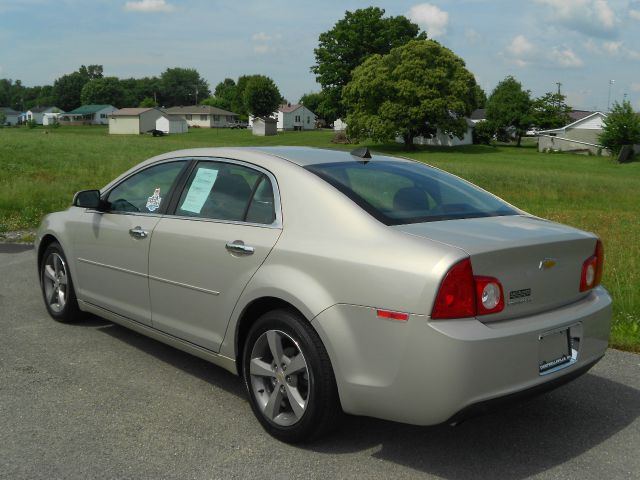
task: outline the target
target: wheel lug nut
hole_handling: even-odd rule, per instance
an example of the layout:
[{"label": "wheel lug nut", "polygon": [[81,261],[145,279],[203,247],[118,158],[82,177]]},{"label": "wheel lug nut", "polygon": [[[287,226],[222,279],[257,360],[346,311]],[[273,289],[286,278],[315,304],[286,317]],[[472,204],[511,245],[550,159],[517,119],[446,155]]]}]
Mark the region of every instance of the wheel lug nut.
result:
[{"label": "wheel lug nut", "polygon": [[280,390],[283,394],[285,392],[285,388],[286,387],[282,386],[281,385]]}]

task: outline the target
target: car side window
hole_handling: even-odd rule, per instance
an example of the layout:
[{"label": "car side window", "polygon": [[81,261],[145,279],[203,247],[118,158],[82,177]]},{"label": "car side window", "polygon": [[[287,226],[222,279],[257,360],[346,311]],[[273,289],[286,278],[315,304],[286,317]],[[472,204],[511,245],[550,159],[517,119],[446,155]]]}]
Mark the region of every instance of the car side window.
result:
[{"label": "car side window", "polygon": [[175,161],[150,167],[127,178],[113,189],[108,195],[106,199],[109,205],[109,210],[115,212],[130,212],[153,213],[158,211],[163,203],[168,201],[168,194],[172,185],[185,165],[184,161]]},{"label": "car side window", "polygon": [[236,164],[217,162],[201,162],[194,170],[188,180],[177,206],[176,215],[212,219],[271,224],[275,218],[273,206],[273,194],[269,180],[262,172]]}]

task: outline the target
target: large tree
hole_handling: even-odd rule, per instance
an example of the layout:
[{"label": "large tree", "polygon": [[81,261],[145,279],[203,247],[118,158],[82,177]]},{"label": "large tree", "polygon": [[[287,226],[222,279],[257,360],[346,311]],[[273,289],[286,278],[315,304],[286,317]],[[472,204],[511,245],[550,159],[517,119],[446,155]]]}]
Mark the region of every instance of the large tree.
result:
[{"label": "large tree", "polygon": [[508,130],[512,129],[517,139],[517,145],[520,146],[522,137],[531,124],[531,105],[530,92],[523,89],[521,84],[513,76],[508,76],[498,84],[491,94],[487,102],[486,109],[487,120],[498,130]]},{"label": "large tree", "polygon": [[182,68],[177,67],[175,68],[169,68],[162,73],[160,77],[160,87],[163,103],[167,106],[190,105],[195,105],[201,100],[210,96],[210,89],[207,81],[202,78],[196,69]]},{"label": "large tree", "polygon": [[125,91],[118,78],[114,77],[102,77],[91,80],[84,85],[81,92],[81,98],[82,104],[106,104],[115,106],[119,108],[124,107]]},{"label": "large tree", "polygon": [[243,94],[246,110],[254,116],[263,118],[271,116],[277,109],[280,104],[281,96],[278,88],[271,78],[261,75],[256,75],[251,77],[247,83]]},{"label": "large tree", "polygon": [[475,106],[475,79],[465,66],[464,61],[450,50],[431,40],[415,40],[394,49],[387,55],[373,55],[353,71],[353,80],[343,89],[343,100],[349,112],[346,119],[350,135],[357,137],[367,136],[376,140],[387,141],[401,135],[408,150],[414,148],[413,139],[420,135],[433,135],[438,129],[445,133],[462,137],[467,130],[466,118]]},{"label": "large tree", "polygon": [[633,110],[631,103],[624,100],[622,104],[615,102],[603,125],[602,133],[599,137],[599,141],[607,148],[618,154],[624,145],[629,145],[640,144],[640,117]]},{"label": "large tree", "polygon": [[353,70],[371,54],[386,54],[392,49],[417,38],[426,38],[426,33],[420,33],[419,27],[404,16],[384,17],[385,10],[377,7],[369,7],[345,13],[345,17],[337,22],[331,30],[320,34],[318,47],[314,50],[316,62],[311,68],[327,97],[325,101],[326,108],[334,118],[343,117],[346,113],[341,101],[342,89],[351,80]]},{"label": "large tree", "polygon": [[553,129],[561,127],[570,122],[569,112],[573,109],[565,103],[566,97],[560,93],[549,92],[533,100],[531,106],[531,124],[543,129]]},{"label": "large tree", "polygon": [[84,86],[88,81],[87,78],[78,72],[72,72],[74,73],[66,74],[55,80],[53,87],[54,104],[65,111],[70,111],[77,108],[81,105],[81,93]]},{"label": "large tree", "polygon": [[238,103],[238,91],[236,83],[232,78],[226,78],[215,86],[214,95],[215,100],[209,100],[215,103],[213,106],[227,110],[232,110],[234,105]]}]

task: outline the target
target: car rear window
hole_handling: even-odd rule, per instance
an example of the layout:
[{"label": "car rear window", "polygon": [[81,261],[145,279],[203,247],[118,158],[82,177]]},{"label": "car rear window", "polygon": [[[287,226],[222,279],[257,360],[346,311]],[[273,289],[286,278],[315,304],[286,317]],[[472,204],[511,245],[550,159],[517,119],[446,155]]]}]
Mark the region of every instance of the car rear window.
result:
[{"label": "car rear window", "polygon": [[341,162],[310,165],[305,168],[329,183],[354,201],[358,205],[380,221],[388,225],[396,225],[457,219],[513,215],[520,213],[496,197],[454,176],[420,163],[399,161],[371,161],[369,162]]}]

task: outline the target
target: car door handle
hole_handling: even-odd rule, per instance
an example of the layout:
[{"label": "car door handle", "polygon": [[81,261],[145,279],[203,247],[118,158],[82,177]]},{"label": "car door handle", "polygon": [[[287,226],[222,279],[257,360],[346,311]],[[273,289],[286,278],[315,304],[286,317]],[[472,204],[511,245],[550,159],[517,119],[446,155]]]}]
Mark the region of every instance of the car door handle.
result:
[{"label": "car door handle", "polygon": [[226,249],[231,252],[245,254],[249,255],[254,253],[255,249],[254,247],[246,245],[242,241],[237,240],[226,244]]},{"label": "car door handle", "polygon": [[148,232],[138,225],[137,227],[130,229],[129,232],[130,235],[135,238],[145,238],[148,236]]}]

